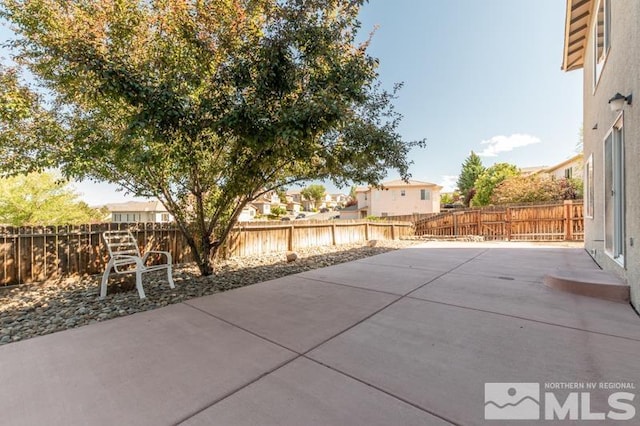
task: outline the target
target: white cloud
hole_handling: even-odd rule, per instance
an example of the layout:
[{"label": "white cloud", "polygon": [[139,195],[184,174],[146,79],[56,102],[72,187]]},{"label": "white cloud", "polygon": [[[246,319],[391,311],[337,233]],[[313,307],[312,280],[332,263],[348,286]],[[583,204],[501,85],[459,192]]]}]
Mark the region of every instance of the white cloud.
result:
[{"label": "white cloud", "polygon": [[540,143],[540,139],[534,136],[526,134],[514,134],[510,136],[497,135],[480,143],[483,145],[487,145],[482,152],[478,153],[479,156],[490,157],[496,157],[499,153],[512,151],[515,148],[522,147],[533,144]]},{"label": "white cloud", "polygon": [[440,191],[443,192],[452,192],[455,190],[457,183],[458,176],[452,175],[442,175],[441,178],[439,185],[443,187],[444,188]]}]

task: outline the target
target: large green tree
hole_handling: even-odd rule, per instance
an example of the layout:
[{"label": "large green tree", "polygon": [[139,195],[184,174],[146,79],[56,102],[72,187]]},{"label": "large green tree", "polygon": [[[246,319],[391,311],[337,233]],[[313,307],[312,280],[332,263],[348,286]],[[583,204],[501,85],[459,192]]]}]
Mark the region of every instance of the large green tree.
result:
[{"label": "large green tree", "polygon": [[223,0],[207,2],[176,0],[0,0],[2,17],[9,21],[18,36],[12,45],[18,59],[46,89],[65,137],[56,141],[55,150],[35,150],[47,158],[51,153],[65,175],[115,182],[136,195],[158,197],[175,218],[203,275],[213,273],[212,259],[226,239],[243,207],[262,193],[300,181],[330,179],[339,187],[349,182],[378,183],[391,167],[408,179],[408,150],[425,142],[404,142],[396,131],[400,118],[391,105],[396,92],[383,91],[377,83],[377,60],[366,53],[367,43],[356,44],[357,16],[364,0]]},{"label": "large green tree", "polygon": [[83,224],[104,220],[105,212],[91,208],[85,203],[79,200],[77,194],[64,182],[49,173],[32,173],[25,175],[21,175],[0,179],[0,224],[6,224],[15,226],[32,225],[54,225]]},{"label": "large green tree", "polygon": [[516,166],[508,163],[496,163],[484,171],[477,179],[475,187],[476,193],[472,200],[472,204],[475,206],[485,206],[490,204],[494,189],[506,179],[510,177],[517,176],[520,172]]},{"label": "large green tree", "polygon": [[461,171],[457,181],[457,188],[468,208],[469,203],[475,192],[474,190],[476,181],[481,174],[485,171],[485,167],[483,166],[481,158],[473,151],[471,151],[470,155],[466,158],[461,167]]}]

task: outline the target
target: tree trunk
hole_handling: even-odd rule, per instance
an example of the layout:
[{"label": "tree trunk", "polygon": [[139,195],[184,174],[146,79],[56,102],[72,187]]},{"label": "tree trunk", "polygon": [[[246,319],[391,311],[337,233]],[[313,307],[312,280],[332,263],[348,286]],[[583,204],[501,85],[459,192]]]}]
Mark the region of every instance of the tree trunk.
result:
[{"label": "tree trunk", "polygon": [[198,261],[198,267],[202,276],[209,276],[213,274],[214,270],[212,258],[213,253],[212,252],[213,245],[210,241],[210,235],[208,236],[203,235],[201,245],[200,258]]}]

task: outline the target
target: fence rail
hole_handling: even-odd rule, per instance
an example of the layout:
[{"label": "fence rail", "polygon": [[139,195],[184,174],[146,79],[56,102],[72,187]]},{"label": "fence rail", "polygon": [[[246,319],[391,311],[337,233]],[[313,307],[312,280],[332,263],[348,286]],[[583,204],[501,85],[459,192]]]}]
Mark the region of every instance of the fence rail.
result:
[{"label": "fence rail", "polygon": [[415,222],[416,235],[455,236],[478,235],[490,240],[525,241],[582,241],[584,237],[583,204],[581,200],[555,204],[498,207],[447,212]]},{"label": "fence rail", "polygon": [[[108,223],[74,226],[24,227],[0,227],[0,286],[4,286],[43,281],[47,279],[76,274],[98,274],[103,272],[108,259],[108,253],[101,238],[102,232],[109,230],[131,230],[144,250],[163,250],[171,252],[175,263],[187,263],[193,260],[190,249],[179,230],[172,224],[144,223],[121,224],[117,223]],[[226,245],[222,251],[222,256],[244,256],[297,249],[314,246],[344,244],[376,239],[396,239],[414,234],[413,224],[404,222],[331,221],[321,222],[256,224],[242,223],[233,230]]]}]

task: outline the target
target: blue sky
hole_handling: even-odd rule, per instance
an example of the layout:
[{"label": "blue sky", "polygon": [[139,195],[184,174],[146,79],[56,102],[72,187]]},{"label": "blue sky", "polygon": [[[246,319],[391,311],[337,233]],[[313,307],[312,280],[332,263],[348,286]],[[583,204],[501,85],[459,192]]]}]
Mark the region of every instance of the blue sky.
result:
[{"label": "blue sky", "polygon": [[[380,60],[380,80],[385,88],[391,88],[395,82],[403,82],[404,86],[395,103],[397,111],[405,116],[399,130],[405,140],[427,139],[427,148],[411,151],[413,178],[441,184],[449,191],[471,149],[481,154],[485,165],[506,161],[521,167],[554,164],[574,155],[582,119],[582,76],[580,72],[565,73],[560,70],[563,45],[565,2],[557,0],[520,1],[516,0],[371,0],[361,11],[362,39],[377,25],[377,29],[368,52]],[[93,205],[131,199],[111,185],[79,182],[76,187],[86,201]],[[8,33],[0,31],[2,38]],[[389,179],[398,177],[392,173]]]}]

